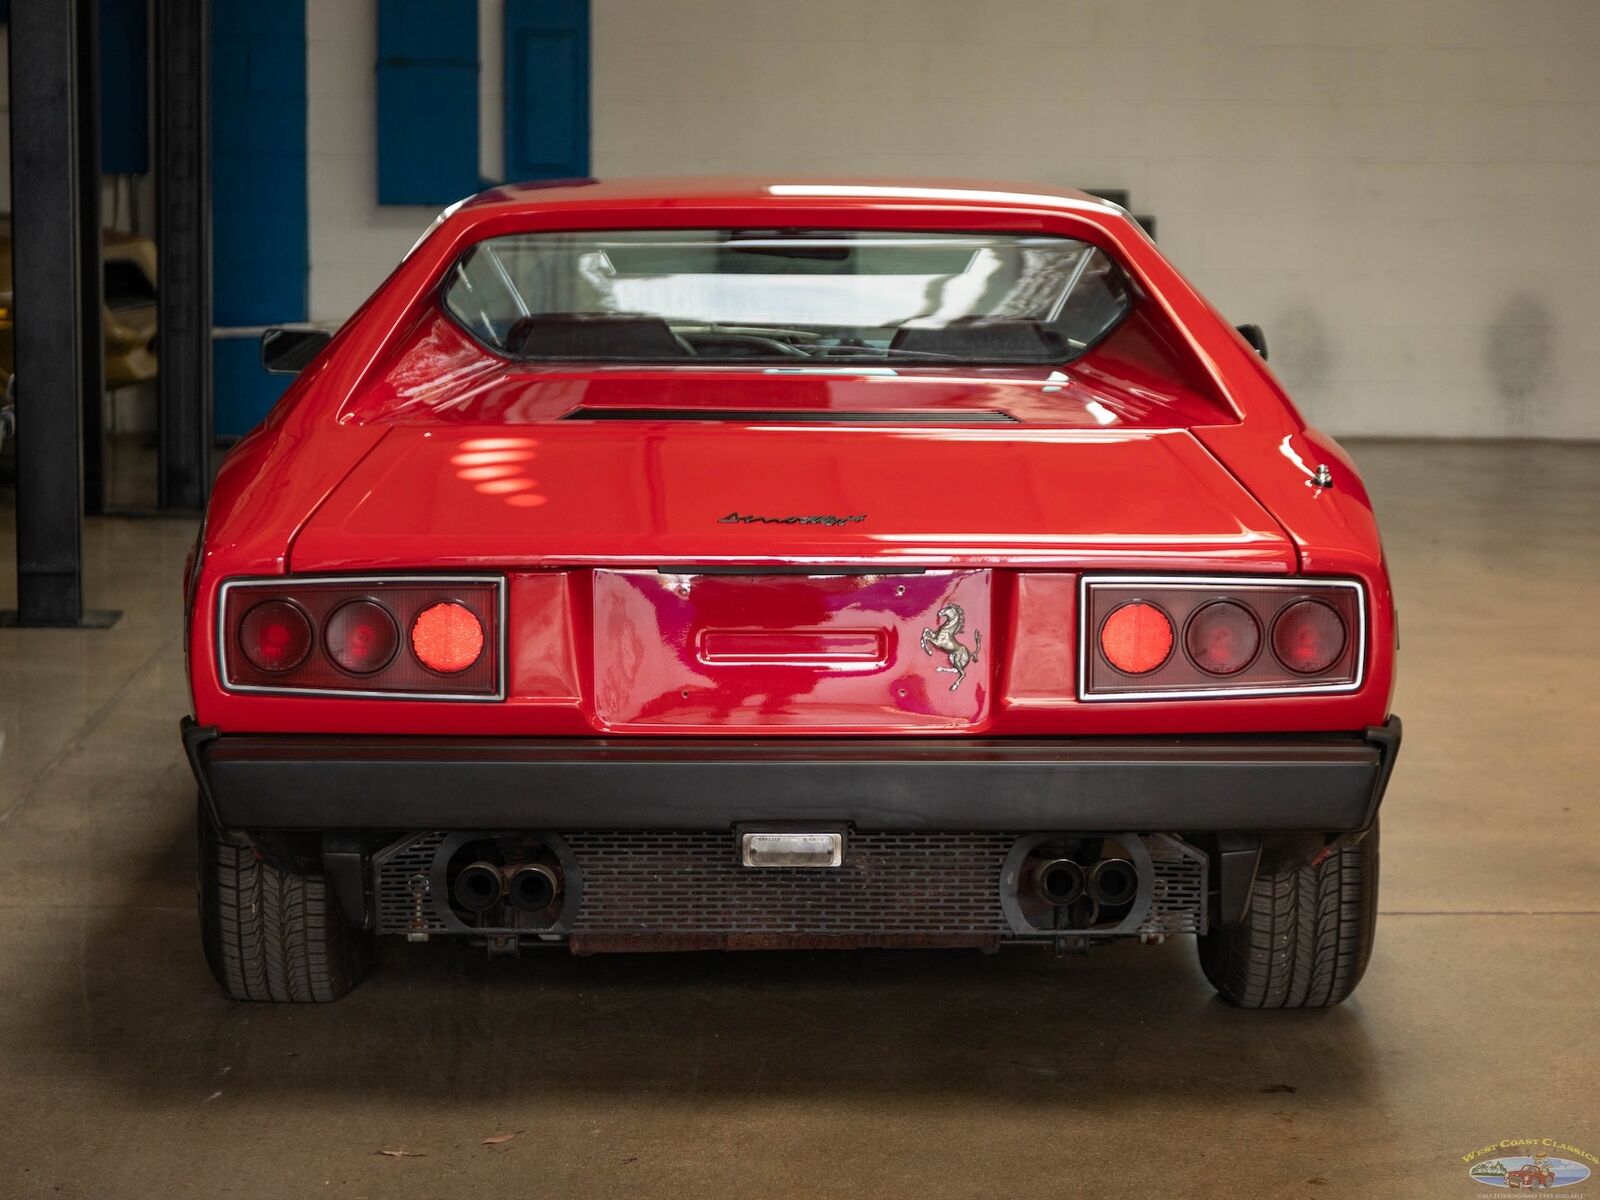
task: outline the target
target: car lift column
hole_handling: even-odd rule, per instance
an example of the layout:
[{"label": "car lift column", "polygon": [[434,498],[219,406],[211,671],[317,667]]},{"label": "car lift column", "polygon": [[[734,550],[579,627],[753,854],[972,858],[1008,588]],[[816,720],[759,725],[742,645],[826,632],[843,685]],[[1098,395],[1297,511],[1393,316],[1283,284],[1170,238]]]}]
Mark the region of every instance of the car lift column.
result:
[{"label": "car lift column", "polygon": [[212,418],[209,88],[210,32],[208,0],[155,0],[157,246],[158,250],[158,502],[161,508],[200,511],[209,492]]},{"label": "car lift column", "polygon": [[104,394],[105,390],[103,304],[101,164],[98,9],[101,0],[77,0],[77,152],[79,193],[80,327],[84,511],[91,516],[105,511]]},{"label": "car lift column", "polygon": [[13,620],[20,625],[78,625],[82,618],[82,474],[80,430],[82,411],[78,156],[77,141],[75,4],[62,2],[12,4],[9,33],[13,287],[15,304],[14,353],[18,383],[16,444],[18,609]]}]

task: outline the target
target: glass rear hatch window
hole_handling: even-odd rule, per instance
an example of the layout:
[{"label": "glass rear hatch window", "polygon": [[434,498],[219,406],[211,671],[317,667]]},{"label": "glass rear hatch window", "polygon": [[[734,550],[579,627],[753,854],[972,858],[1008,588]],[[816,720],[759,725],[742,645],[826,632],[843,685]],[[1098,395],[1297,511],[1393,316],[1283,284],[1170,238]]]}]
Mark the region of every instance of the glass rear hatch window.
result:
[{"label": "glass rear hatch window", "polygon": [[442,292],[444,307],[478,339],[503,354],[523,359],[628,362],[756,361],[797,366],[822,363],[993,364],[1057,363],[1077,357],[1111,330],[1131,305],[1131,289],[1108,255],[1090,244],[1066,238],[1016,235],[731,229],[522,234],[489,239],[473,245],[447,273]]}]

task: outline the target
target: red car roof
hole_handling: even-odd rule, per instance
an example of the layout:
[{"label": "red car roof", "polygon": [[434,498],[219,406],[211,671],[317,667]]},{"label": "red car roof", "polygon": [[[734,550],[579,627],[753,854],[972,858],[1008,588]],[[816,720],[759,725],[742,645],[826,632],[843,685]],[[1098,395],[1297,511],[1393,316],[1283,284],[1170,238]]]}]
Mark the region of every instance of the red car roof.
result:
[{"label": "red car roof", "polygon": [[462,202],[461,208],[541,209],[557,206],[717,206],[786,207],[815,202],[859,201],[865,205],[907,203],[925,206],[986,210],[1032,208],[1120,215],[1120,207],[1076,189],[1042,187],[1035,184],[998,181],[832,176],[714,176],[706,177],[658,177],[507,184],[487,190]]}]

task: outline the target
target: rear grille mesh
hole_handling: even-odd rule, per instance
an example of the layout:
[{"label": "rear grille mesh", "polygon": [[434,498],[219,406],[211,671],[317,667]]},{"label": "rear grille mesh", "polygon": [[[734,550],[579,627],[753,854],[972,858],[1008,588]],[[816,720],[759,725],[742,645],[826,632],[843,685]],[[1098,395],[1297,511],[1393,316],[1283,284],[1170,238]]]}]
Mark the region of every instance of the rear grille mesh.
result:
[{"label": "rear grille mesh", "polygon": [[[577,937],[622,939],[642,935],[803,935],[879,937],[981,937],[1010,940],[1050,935],[1019,935],[1008,923],[999,899],[1002,865],[1019,834],[999,832],[874,832],[849,835],[844,865],[835,869],[752,870],[738,865],[731,831],[581,831],[562,834],[581,880],[581,903],[569,933]],[[465,928],[450,914],[440,888],[418,892],[415,881],[433,874],[447,835],[435,832],[412,835],[379,852],[373,859],[379,933],[462,932]],[[1206,863],[1203,853],[1167,835],[1146,835],[1142,839],[1154,866],[1154,906],[1138,933],[1170,935],[1205,932]]]},{"label": "rear grille mesh", "polygon": [[835,869],[753,870],[739,866],[731,833],[664,833],[598,832],[566,835],[584,875],[584,900],[574,932],[963,934],[1000,932],[1006,927],[996,893],[1000,867],[1014,838],[1003,834],[871,833],[849,837],[844,865]]},{"label": "rear grille mesh", "polygon": [[435,906],[426,884],[437,853],[447,836],[443,831],[414,835],[374,855],[374,889],[379,933],[443,933],[457,927],[458,922],[448,921]]},{"label": "rear grille mesh", "polygon": [[1207,859],[1203,852],[1170,836],[1158,834],[1145,837],[1144,841],[1152,859],[1154,871],[1154,898],[1150,917],[1141,928],[1140,933],[1171,935],[1188,934],[1200,935],[1207,932]]}]

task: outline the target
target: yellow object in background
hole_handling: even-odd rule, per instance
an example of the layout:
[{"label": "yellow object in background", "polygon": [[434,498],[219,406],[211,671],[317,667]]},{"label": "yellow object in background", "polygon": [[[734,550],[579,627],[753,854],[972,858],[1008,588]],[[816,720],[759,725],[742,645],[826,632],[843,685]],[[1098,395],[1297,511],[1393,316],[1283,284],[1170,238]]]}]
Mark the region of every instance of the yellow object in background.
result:
[{"label": "yellow object in background", "polygon": [[[104,295],[102,313],[104,348],[105,385],[108,390],[155,379],[158,370],[155,342],[157,324],[156,249],[153,241],[147,237],[106,229],[102,233]],[[10,216],[0,216],[0,374],[8,376],[14,371],[11,233]]]}]

